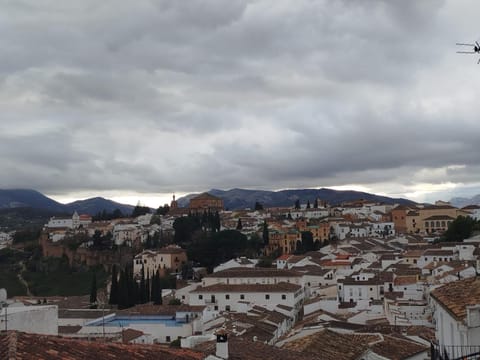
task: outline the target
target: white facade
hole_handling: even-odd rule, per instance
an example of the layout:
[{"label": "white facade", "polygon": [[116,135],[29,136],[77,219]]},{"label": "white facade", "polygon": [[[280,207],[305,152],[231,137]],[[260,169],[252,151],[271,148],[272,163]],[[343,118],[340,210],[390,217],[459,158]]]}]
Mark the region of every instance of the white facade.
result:
[{"label": "white facade", "polygon": [[233,259],[219,265],[213,269],[213,273],[233,268],[243,267],[246,268],[254,268],[256,265],[258,261],[257,259],[248,259],[244,257]]},{"label": "white facade", "polygon": [[299,286],[290,286],[284,290],[281,284],[275,287],[257,284],[253,286],[233,285],[228,285],[204,287],[199,288],[190,293],[189,305],[206,305],[210,311],[231,311],[242,312],[250,307],[244,307],[246,303],[253,305],[258,305],[267,308],[271,308],[277,305],[282,305],[297,309],[300,307],[304,299],[304,295],[303,288]]},{"label": "white facade", "polygon": [[3,331],[5,328],[5,318],[7,322],[6,326],[8,330],[13,330],[30,333],[49,335],[58,335],[58,307],[55,305],[42,305],[40,306],[11,306],[2,308],[0,314],[0,327]]},{"label": "white facade", "polygon": [[115,245],[120,245],[125,244],[131,246],[135,241],[142,242],[142,238],[141,234],[142,234],[140,226],[136,224],[115,224],[113,230],[113,237]]}]

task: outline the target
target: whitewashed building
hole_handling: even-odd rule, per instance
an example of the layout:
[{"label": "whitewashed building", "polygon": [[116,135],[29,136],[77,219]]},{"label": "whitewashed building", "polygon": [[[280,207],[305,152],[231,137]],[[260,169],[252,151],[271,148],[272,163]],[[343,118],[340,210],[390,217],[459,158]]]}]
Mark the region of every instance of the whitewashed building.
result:
[{"label": "whitewashed building", "polygon": [[450,283],[442,286],[436,289],[431,292],[431,302],[434,308],[434,320],[436,331],[436,336],[438,343],[436,349],[439,355],[447,354],[450,359],[467,356],[473,353],[480,352],[480,277],[475,277]]}]

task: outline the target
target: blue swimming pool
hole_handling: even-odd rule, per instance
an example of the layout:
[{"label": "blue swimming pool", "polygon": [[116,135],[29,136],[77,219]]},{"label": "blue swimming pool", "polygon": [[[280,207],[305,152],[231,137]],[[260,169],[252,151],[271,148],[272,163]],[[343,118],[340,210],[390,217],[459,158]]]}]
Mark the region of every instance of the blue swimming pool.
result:
[{"label": "blue swimming pool", "polygon": [[103,324],[106,326],[116,326],[125,327],[131,324],[145,324],[147,325],[162,324],[169,327],[181,327],[186,322],[182,321],[179,321],[171,317],[161,316],[115,316],[113,317],[105,318],[105,321],[100,318],[89,324],[89,326],[102,326]]}]

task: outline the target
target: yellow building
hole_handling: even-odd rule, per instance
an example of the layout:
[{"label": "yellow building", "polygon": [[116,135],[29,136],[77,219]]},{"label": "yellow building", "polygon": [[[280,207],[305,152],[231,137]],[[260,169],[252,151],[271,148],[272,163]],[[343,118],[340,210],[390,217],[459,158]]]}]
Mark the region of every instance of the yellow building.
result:
[{"label": "yellow building", "polygon": [[459,216],[466,216],[470,214],[465,211],[449,205],[441,204],[443,205],[432,205],[412,211],[406,212],[406,227],[407,233],[429,234],[447,231],[449,224]]},{"label": "yellow building", "polygon": [[212,195],[208,193],[204,193],[195,197],[190,200],[189,209],[193,211],[199,212],[208,211],[222,211],[224,208],[224,203],[222,199],[218,197]]}]

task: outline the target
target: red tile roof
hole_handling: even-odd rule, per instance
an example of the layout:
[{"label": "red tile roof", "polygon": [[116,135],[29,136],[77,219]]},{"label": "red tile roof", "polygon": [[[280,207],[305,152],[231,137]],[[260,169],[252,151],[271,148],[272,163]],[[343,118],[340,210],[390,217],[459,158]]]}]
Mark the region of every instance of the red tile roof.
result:
[{"label": "red tile roof", "polygon": [[466,317],[467,311],[466,307],[470,305],[476,305],[480,303],[480,277],[474,277],[449,283],[436,289],[431,292],[431,297],[441,304],[452,315],[459,320],[462,320]]},{"label": "red tile roof", "polygon": [[302,288],[299,285],[283,282],[275,284],[216,284],[204,287],[199,287],[190,293],[201,293],[224,292],[253,292],[257,293],[274,292],[295,292]]},{"label": "red tile roof", "polygon": [[204,358],[203,354],[199,352],[187,349],[180,349],[167,347],[160,345],[138,345],[78,340],[45,335],[29,334],[18,332],[11,331],[7,332],[0,332],[0,359],[29,360],[77,360],[94,359],[127,360],[135,359],[150,360],[164,359],[175,360],[200,360]]},{"label": "red tile roof", "polygon": [[301,274],[291,270],[271,268],[246,268],[239,267],[235,268],[232,268],[216,272],[206,276],[205,278],[218,278],[257,277],[301,277]]}]

